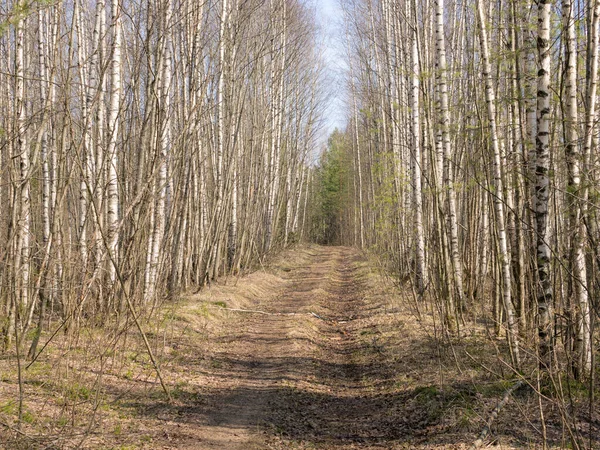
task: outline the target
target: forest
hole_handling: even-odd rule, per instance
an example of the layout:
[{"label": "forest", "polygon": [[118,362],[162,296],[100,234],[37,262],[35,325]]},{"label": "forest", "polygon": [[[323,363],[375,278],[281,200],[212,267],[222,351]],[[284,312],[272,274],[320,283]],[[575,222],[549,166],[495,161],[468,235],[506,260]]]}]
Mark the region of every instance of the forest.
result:
[{"label": "forest", "polygon": [[[0,0],[0,448],[213,448],[236,449],[476,448],[494,444],[506,448],[600,448],[599,332],[595,326],[600,313],[600,134],[598,111],[600,0]],[[330,131],[333,113],[343,125]],[[334,100],[344,105],[340,112],[328,106]],[[324,17],[325,3],[337,16]]]}]

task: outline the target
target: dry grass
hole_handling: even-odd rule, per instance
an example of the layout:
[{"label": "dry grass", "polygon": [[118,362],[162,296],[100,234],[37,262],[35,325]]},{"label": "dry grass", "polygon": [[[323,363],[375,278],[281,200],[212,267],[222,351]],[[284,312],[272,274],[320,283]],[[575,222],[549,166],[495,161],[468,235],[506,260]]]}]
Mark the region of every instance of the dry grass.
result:
[{"label": "dry grass", "polygon": [[[492,339],[484,323],[468,325],[461,338],[444,336],[432,313],[420,304],[418,315],[410,296],[398,292],[356,250],[311,246],[295,248],[269,260],[268,267],[238,279],[228,279],[174,304],[165,305],[144,325],[174,400],[168,404],[141,341],[131,324],[110,325],[102,329],[82,326],[75,335],[59,333],[36,362],[23,371],[23,416],[18,423],[18,388],[15,356],[7,353],[0,362],[0,447],[11,449],[48,448],[141,449],[146,448],[317,449],[456,449],[467,448],[477,437],[492,410],[516,377],[505,363],[506,349],[503,340]],[[492,427],[492,440],[496,449],[541,448],[538,396],[530,390],[520,390],[509,401]],[[569,448],[569,439],[561,418],[561,402],[544,402],[548,436],[554,448]],[[574,403],[567,413],[581,417],[575,424],[584,436],[591,422],[594,439],[600,436],[597,417],[585,416],[585,387],[569,383]],[[230,309],[260,310],[285,316],[235,312]]]}]

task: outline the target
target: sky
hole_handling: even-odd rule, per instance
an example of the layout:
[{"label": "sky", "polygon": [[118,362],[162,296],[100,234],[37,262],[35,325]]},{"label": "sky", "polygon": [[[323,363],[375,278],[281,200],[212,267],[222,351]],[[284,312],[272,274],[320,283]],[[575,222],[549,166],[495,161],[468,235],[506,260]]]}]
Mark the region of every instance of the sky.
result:
[{"label": "sky", "polygon": [[339,9],[338,0],[320,0],[316,2],[320,5],[317,6],[320,7],[322,13],[329,16],[330,17],[335,17],[336,13]]},{"label": "sky", "polygon": [[315,6],[325,48],[323,57],[328,81],[328,87],[331,91],[331,97],[327,104],[327,108],[325,112],[325,121],[323,133],[323,143],[327,143],[327,138],[335,128],[344,128],[346,120],[345,104],[343,100],[345,84],[344,79],[344,63],[342,43],[340,38],[342,35],[342,11],[339,2],[344,0],[312,0]]}]

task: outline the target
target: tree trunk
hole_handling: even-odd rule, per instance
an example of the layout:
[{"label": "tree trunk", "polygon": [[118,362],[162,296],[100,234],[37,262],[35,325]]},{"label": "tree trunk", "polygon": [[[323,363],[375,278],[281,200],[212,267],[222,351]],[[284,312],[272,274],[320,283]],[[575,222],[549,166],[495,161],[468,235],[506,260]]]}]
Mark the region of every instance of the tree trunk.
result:
[{"label": "tree trunk", "polygon": [[411,108],[412,116],[412,130],[413,160],[412,180],[413,184],[413,200],[415,219],[414,227],[415,243],[416,287],[419,294],[422,295],[427,285],[427,274],[425,264],[425,251],[423,221],[423,212],[421,179],[422,165],[420,140],[421,142],[420,123],[420,69],[418,45],[418,40],[417,21],[415,16],[413,27],[411,53],[412,72],[411,76],[412,82],[412,92],[411,96],[412,102]]},{"label": "tree trunk", "polygon": [[550,0],[539,0],[538,5],[538,33],[537,42],[539,61],[537,96],[537,114],[535,203],[537,262],[537,283],[538,327],[540,362],[542,368],[549,370],[551,366],[553,347],[553,299],[551,273],[551,253],[548,232],[549,176],[550,162],[549,133],[551,111],[550,106],[550,43],[550,16],[552,4]]},{"label": "tree trunk", "polygon": [[591,314],[588,297],[585,257],[583,250],[583,227],[581,209],[581,155],[578,130],[579,122],[577,100],[577,57],[575,19],[574,11],[575,3],[571,0],[563,0],[562,4],[563,12],[563,31],[565,56],[564,87],[566,96],[564,118],[565,152],[568,172],[567,197],[568,223],[568,241],[570,241],[570,259],[569,266],[570,270],[569,283],[574,305],[573,313],[575,326],[574,357],[575,373],[580,379],[589,375],[591,370],[592,352],[590,337],[590,320]]},{"label": "tree trunk", "polygon": [[[437,54],[437,72],[439,123],[438,133],[440,137],[443,156],[443,185],[447,193],[448,220],[450,252],[452,266],[452,275],[453,285],[449,292],[457,299],[453,303],[454,308],[460,308],[464,307],[463,273],[459,245],[456,199],[453,177],[451,142],[449,129],[450,119],[448,93],[446,53],[444,31],[444,0],[436,0],[436,22],[435,27]],[[456,310],[449,313],[453,315],[457,314]]]},{"label": "tree trunk", "polygon": [[496,119],[496,101],[492,77],[487,32],[482,0],[477,0],[477,5],[479,24],[479,34],[481,49],[483,69],[482,75],[485,83],[485,93],[490,131],[490,137],[493,155],[492,163],[493,169],[494,186],[493,199],[496,217],[496,225],[498,236],[498,256],[500,265],[502,294],[503,305],[506,311],[507,325],[507,336],[511,352],[512,362],[518,369],[520,364],[518,324],[516,318],[511,296],[511,277],[510,258],[505,227],[504,200],[504,190],[502,181],[500,148],[498,138]]}]

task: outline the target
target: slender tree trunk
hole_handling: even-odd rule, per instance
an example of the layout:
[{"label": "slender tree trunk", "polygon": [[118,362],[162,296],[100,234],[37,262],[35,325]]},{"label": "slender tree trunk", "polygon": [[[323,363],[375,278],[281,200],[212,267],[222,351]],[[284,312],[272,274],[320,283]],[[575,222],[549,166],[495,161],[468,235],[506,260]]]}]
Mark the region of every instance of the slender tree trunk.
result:
[{"label": "slender tree trunk", "polygon": [[146,302],[155,301],[155,288],[159,271],[159,257],[165,232],[166,216],[166,204],[168,177],[168,154],[171,141],[171,115],[170,94],[172,77],[171,50],[171,42],[169,30],[171,23],[171,13],[172,9],[171,0],[166,0],[162,6],[162,37],[160,41],[158,65],[159,69],[158,90],[158,116],[156,122],[156,157],[158,168],[156,184],[156,198],[153,210],[154,214],[153,226],[148,251],[150,255],[146,269],[149,273],[145,289],[144,298]]},{"label": "slender tree trunk", "polygon": [[540,363],[544,369],[550,369],[553,346],[553,299],[551,273],[551,252],[549,244],[548,223],[550,152],[549,144],[550,132],[550,65],[551,61],[550,46],[550,16],[552,4],[550,0],[539,0],[538,5],[538,34],[537,41],[539,61],[537,96],[537,116],[535,202],[537,261],[537,284],[538,327]]},{"label": "slender tree trunk", "polygon": [[414,227],[415,239],[416,285],[418,293],[422,295],[427,285],[427,274],[425,264],[425,251],[423,221],[423,211],[421,177],[422,167],[421,153],[420,112],[420,70],[418,44],[418,40],[417,21],[415,16],[414,20],[411,52],[412,74],[412,92],[411,96],[412,102],[411,108],[412,116],[412,124],[413,168],[412,175],[413,189],[413,200],[415,219]]},{"label": "slender tree trunk", "polygon": [[15,72],[16,76],[15,99],[17,140],[16,147],[19,163],[19,183],[18,187],[19,205],[19,217],[17,227],[18,238],[15,265],[17,269],[18,281],[15,286],[19,286],[17,309],[24,311],[28,309],[30,301],[30,262],[31,218],[31,170],[30,151],[28,146],[26,117],[25,56],[25,35],[26,19],[20,19],[17,24],[15,33],[16,39]]},{"label": "slender tree trunk", "polygon": [[[97,90],[97,97],[95,110],[96,130],[94,138],[95,142],[95,195],[96,225],[95,242],[96,266],[103,264],[102,260],[104,253],[104,236],[106,223],[107,207],[104,201],[106,184],[106,165],[104,147],[105,143],[106,121],[105,95],[106,91],[106,76],[103,69],[106,59],[105,51],[106,17],[105,0],[99,0],[96,5],[96,17],[93,38],[93,45],[94,51],[91,58],[90,85]],[[92,110],[94,99],[91,91],[87,95],[88,110]]]},{"label": "slender tree trunk", "polygon": [[87,67],[88,52],[87,47],[88,43],[85,34],[81,16],[81,12],[82,6],[80,0],[76,0],[74,4],[74,20],[76,30],[78,47],[77,52],[80,83],[80,94],[82,101],[82,118],[84,125],[80,158],[80,168],[81,172],[80,176],[79,219],[79,247],[82,266],[86,269],[88,261],[88,235],[87,231],[88,227],[89,197],[88,193],[91,189],[90,184],[90,172],[89,167],[92,142],[90,131],[91,125],[88,108],[88,104],[85,100],[85,93],[89,86]]},{"label": "slender tree trunk", "polygon": [[[448,220],[450,252],[452,271],[453,286],[451,290],[456,297],[454,307],[462,308],[464,304],[463,293],[463,273],[459,245],[456,199],[453,177],[451,142],[449,129],[450,119],[448,93],[446,53],[444,31],[444,0],[436,0],[436,22],[435,27],[437,54],[437,71],[439,122],[439,131],[443,155],[443,185],[447,192]],[[458,311],[450,311],[453,316]]]},{"label": "slender tree trunk", "polygon": [[574,13],[575,3],[571,0],[563,0],[562,4],[563,12],[563,28],[565,59],[564,81],[565,95],[564,129],[565,139],[565,150],[568,173],[567,196],[567,206],[569,219],[568,233],[570,244],[570,283],[575,309],[574,313],[575,325],[575,372],[578,377],[583,378],[589,375],[591,369],[592,351],[590,340],[590,320],[591,314],[588,297],[585,257],[583,250],[583,227],[581,209],[581,160],[582,154],[580,150],[578,127],[577,86],[577,59],[575,17]]},{"label": "slender tree trunk", "polygon": [[[360,248],[365,248],[365,227],[364,210],[363,187],[362,157],[361,153],[362,151],[360,143],[359,126],[359,111],[357,103],[357,95],[354,78],[355,76],[351,57],[349,61],[349,72],[353,111],[352,112],[353,125],[351,125],[354,133],[353,139],[355,147],[356,161],[358,184],[357,188],[358,192],[359,226],[359,238]],[[347,35],[347,40],[349,39]]]},{"label": "slender tree trunk", "polygon": [[493,155],[492,163],[493,169],[494,187],[493,200],[496,217],[496,225],[498,236],[498,256],[500,265],[503,306],[506,312],[507,324],[507,336],[511,351],[513,363],[518,368],[520,364],[518,324],[516,318],[511,296],[511,277],[510,258],[505,227],[504,200],[504,192],[501,169],[501,157],[496,120],[496,101],[492,77],[486,24],[482,0],[477,0],[477,5],[479,24],[479,36],[480,40],[485,88],[485,93],[490,131],[490,137]]}]

